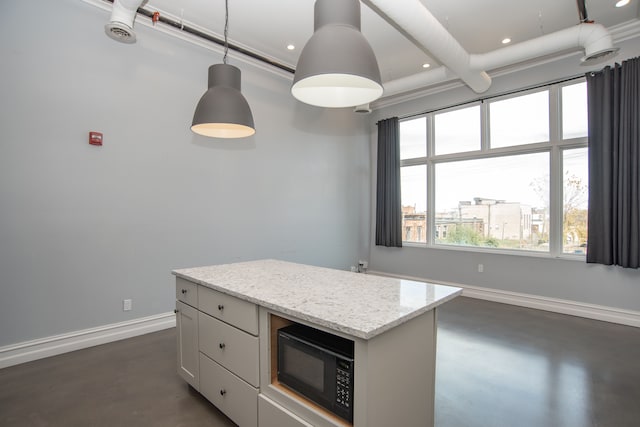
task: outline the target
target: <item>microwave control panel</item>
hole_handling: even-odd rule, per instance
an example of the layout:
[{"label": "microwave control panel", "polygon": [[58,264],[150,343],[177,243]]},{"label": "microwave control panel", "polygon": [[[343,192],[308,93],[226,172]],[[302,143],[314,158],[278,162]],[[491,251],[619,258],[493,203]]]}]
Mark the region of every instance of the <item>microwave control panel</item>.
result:
[{"label": "microwave control panel", "polygon": [[353,384],[352,379],[353,373],[351,361],[339,360],[336,372],[336,403],[345,408],[350,409],[352,400]]}]

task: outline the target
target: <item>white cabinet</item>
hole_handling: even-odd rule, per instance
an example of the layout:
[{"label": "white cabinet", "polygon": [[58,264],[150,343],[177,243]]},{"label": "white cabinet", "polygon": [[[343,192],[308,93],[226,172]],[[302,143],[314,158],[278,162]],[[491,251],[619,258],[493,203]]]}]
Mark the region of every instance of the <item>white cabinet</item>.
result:
[{"label": "white cabinet", "polygon": [[176,305],[177,350],[177,356],[178,372],[181,377],[193,387],[197,390],[199,389],[199,359],[198,336],[198,312],[195,308],[177,300]]},{"label": "white cabinet", "polygon": [[181,278],[176,278],[176,299],[185,303],[193,307],[198,307],[198,285],[194,283],[188,281]]},{"label": "white cabinet", "polygon": [[259,360],[258,309],[255,305],[177,277],[176,284],[176,320],[177,324],[178,374],[189,383],[232,420],[241,427],[258,427],[257,399],[259,388]]},{"label": "white cabinet", "polygon": [[201,377],[200,388],[200,392],[211,402],[237,424],[241,427],[256,427],[258,422],[257,407],[257,402],[258,390],[247,383],[202,353],[200,353],[200,373]]},{"label": "white cabinet", "polygon": [[[354,341],[354,377],[353,424],[341,419],[284,387],[277,380],[276,329],[287,325],[283,313],[273,313],[270,309],[260,308],[260,337],[269,337],[260,341],[260,394],[287,411],[282,416],[290,413],[315,427],[388,427],[392,426],[413,427],[433,427],[434,422],[436,310],[430,310],[370,339],[344,336]],[[259,409],[260,427],[277,427],[265,422]],[[275,410],[271,408],[266,411],[271,414]],[[323,328],[307,322],[309,326]],[[289,321],[298,322],[294,317]],[[337,334],[329,329],[324,331]],[[260,409],[265,403],[259,403]]]},{"label": "white cabinet", "polygon": [[[368,339],[360,338],[320,326],[311,321],[241,299],[177,277],[176,286],[176,300],[178,355],[178,373],[189,383],[240,427],[424,427],[433,426],[435,378],[436,314],[435,307]],[[354,341],[354,371],[353,424],[349,423],[310,401],[287,389],[277,381],[277,330],[291,323],[302,323]]]},{"label": "white cabinet", "polygon": [[259,387],[259,355],[258,338],[244,332],[204,313],[199,312],[199,333],[200,351],[216,362],[237,375],[255,387]]},{"label": "white cabinet", "polygon": [[258,399],[258,413],[260,421],[260,427],[313,427],[312,425],[306,422],[273,401],[261,394]]},{"label": "white cabinet", "polygon": [[206,287],[200,286],[198,290],[198,306],[199,310],[224,322],[257,337],[258,333],[258,308],[256,305]]}]

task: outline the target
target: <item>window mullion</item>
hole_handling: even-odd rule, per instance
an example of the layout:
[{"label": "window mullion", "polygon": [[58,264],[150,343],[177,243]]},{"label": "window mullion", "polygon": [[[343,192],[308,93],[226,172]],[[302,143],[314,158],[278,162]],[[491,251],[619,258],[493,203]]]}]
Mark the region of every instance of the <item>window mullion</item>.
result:
[{"label": "window mullion", "polygon": [[563,217],[562,210],[563,206],[562,195],[562,188],[563,184],[562,175],[562,153],[559,147],[559,142],[562,138],[561,119],[560,88],[556,84],[550,88],[549,105],[549,133],[552,146],[550,158],[549,203],[550,214],[549,247],[551,256],[556,257],[562,253]]},{"label": "window mullion", "polygon": [[427,136],[427,159],[426,163],[427,185],[427,213],[426,217],[427,225],[426,242],[428,246],[434,245],[435,240],[435,170],[433,161],[431,160],[435,152],[435,144],[434,140],[435,130],[433,125],[434,121],[433,113],[426,116]]},{"label": "window mullion", "polygon": [[481,119],[481,151],[487,151],[491,148],[490,145],[490,114],[489,103],[485,102],[482,102],[480,107]]},{"label": "window mullion", "polygon": [[550,203],[550,229],[549,237],[550,255],[557,258],[562,252],[562,226],[563,218],[562,209],[563,205],[562,198],[562,153],[558,146],[554,145],[551,150],[550,167],[550,195],[549,199]]}]

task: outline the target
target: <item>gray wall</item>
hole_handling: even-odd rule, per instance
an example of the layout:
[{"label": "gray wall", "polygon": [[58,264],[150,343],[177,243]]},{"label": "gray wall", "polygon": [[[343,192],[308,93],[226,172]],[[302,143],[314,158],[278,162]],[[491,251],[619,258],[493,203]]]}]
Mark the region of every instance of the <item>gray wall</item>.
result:
[{"label": "gray wall", "polygon": [[[347,110],[331,111],[299,104],[289,95],[290,80],[230,57],[230,63],[242,69],[243,91],[252,108],[257,128],[255,137],[232,141],[212,140],[191,134],[189,128],[195,104],[206,89],[207,66],[221,61],[220,54],[137,24],[138,44],[128,46],[109,39],[102,31],[110,13],[77,0],[12,0],[0,4],[0,55],[2,62],[0,94],[0,346],[170,311],[174,308],[173,279],[170,269],[269,257],[345,269],[368,254],[370,172],[368,120]],[[104,132],[104,147],[90,146],[87,141],[89,130]],[[133,312],[122,312],[122,299],[133,298]]]},{"label": "gray wall", "polygon": [[[588,265],[583,261],[534,257],[517,255],[508,255],[445,249],[408,247],[393,249],[375,246],[372,242],[370,249],[370,268],[374,270],[438,281],[443,281],[587,303],[640,311],[640,271],[596,265]],[[562,60],[495,78],[489,91],[481,96],[464,87],[433,94],[375,111],[371,118],[372,148],[372,176],[371,187],[375,189],[376,140],[375,125],[377,120],[394,116],[403,116],[449,106],[483,97],[560,79],[584,74],[588,70],[579,66],[580,54]],[[616,44],[623,49],[614,61],[620,62],[624,59],[640,55],[640,44],[637,38]],[[484,273],[478,273],[477,268],[480,263],[484,264]],[[375,216],[375,201],[370,207]],[[605,64],[589,69],[601,69]],[[371,236],[374,232],[375,220],[372,225]]]}]

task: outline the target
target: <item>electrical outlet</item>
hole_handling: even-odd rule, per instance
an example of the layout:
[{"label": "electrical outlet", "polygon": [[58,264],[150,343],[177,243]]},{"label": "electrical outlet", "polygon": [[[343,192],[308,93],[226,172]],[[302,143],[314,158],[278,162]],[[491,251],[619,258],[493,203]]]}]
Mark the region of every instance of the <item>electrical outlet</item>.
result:
[{"label": "electrical outlet", "polygon": [[124,299],[123,302],[123,311],[131,311],[132,309],[132,299]]},{"label": "electrical outlet", "polygon": [[481,273],[484,271],[484,265],[482,264],[478,264],[478,272]]}]

